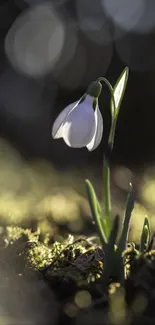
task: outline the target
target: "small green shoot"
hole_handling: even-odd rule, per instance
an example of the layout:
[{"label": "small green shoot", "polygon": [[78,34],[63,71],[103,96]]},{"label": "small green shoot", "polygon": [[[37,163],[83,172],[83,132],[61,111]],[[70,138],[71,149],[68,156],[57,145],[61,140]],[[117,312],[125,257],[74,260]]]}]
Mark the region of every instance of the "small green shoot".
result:
[{"label": "small green shoot", "polygon": [[122,229],[120,239],[118,245],[118,249],[121,255],[125,249],[126,249],[128,237],[129,227],[130,220],[132,211],[134,207],[134,192],[132,184],[130,182],[130,186],[127,199],[125,213],[124,219],[122,225]]},{"label": "small green shoot", "polygon": [[150,227],[149,222],[147,216],[146,216],[144,220],[144,221],[141,237],[140,246],[139,250],[141,253],[145,253],[143,252],[147,251],[150,241]]},{"label": "small green shoot", "polygon": [[127,200],[126,204],[125,215],[122,224],[122,228],[120,238],[118,243],[117,252],[117,266],[118,264],[117,270],[120,283],[123,284],[124,280],[124,266],[123,257],[123,253],[127,247],[128,234],[129,230],[129,225],[131,217],[132,212],[134,207],[134,192],[132,184],[130,182],[130,185]]}]

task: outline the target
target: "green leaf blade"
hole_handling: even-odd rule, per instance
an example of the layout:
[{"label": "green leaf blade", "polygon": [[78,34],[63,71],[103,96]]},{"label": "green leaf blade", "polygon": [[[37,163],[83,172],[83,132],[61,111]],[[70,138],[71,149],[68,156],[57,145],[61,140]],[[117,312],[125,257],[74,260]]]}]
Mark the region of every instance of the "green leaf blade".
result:
[{"label": "green leaf blade", "polygon": [[104,247],[107,242],[106,229],[106,224],[105,224],[102,222],[101,221],[102,216],[101,215],[101,208],[94,190],[93,186],[89,180],[85,180],[86,188],[87,193],[90,206],[93,218],[99,234],[101,241],[101,242]]},{"label": "green leaf blade", "polygon": [[118,246],[118,249],[121,255],[126,248],[127,242],[129,229],[129,225],[132,212],[134,208],[134,190],[132,185],[130,182],[130,185],[127,199],[126,206],[125,214],[124,219],[122,225],[122,230]]}]

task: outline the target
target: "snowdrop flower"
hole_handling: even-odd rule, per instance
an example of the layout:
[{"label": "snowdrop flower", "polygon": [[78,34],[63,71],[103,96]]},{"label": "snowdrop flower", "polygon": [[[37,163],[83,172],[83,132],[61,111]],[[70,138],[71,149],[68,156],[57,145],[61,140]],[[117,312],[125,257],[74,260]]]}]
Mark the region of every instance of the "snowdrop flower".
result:
[{"label": "snowdrop flower", "polygon": [[67,106],[59,115],[55,121],[53,125],[52,132],[52,136],[54,139],[63,138],[65,142],[69,147],[78,148],[84,147],[86,146],[89,151],[91,151],[97,148],[101,141],[102,136],[103,132],[103,121],[102,116],[99,109],[98,102],[98,98],[101,92],[102,86],[100,82],[95,81],[91,83],[84,95],[81,99]]}]

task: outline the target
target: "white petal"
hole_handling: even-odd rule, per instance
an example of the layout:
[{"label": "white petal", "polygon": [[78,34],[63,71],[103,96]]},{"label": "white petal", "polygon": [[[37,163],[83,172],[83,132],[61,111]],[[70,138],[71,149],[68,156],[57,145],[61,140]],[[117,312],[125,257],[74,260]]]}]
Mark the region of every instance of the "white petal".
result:
[{"label": "white petal", "polygon": [[128,73],[128,68],[125,68],[121,75],[117,81],[115,86],[114,87],[114,95],[116,110],[120,104],[121,100],[122,100],[126,85],[127,81]]},{"label": "white petal", "polygon": [[68,146],[76,148],[80,148],[85,146],[89,143],[93,136],[95,129],[95,114],[93,108],[93,102],[94,98],[93,97],[88,95],[84,101],[80,104],[76,106],[76,108],[69,113],[63,125],[63,136],[64,140]]},{"label": "white petal", "polygon": [[101,141],[103,132],[103,119],[99,109],[98,104],[97,107],[95,111],[95,130],[94,135],[92,139],[87,146],[87,148],[90,152],[91,151],[97,148]]},{"label": "white petal", "polygon": [[55,121],[52,128],[52,136],[55,140],[56,139],[63,137],[63,123],[66,117],[73,108],[77,106],[79,101],[77,101],[75,102],[70,104],[64,109],[62,111],[58,116]]}]

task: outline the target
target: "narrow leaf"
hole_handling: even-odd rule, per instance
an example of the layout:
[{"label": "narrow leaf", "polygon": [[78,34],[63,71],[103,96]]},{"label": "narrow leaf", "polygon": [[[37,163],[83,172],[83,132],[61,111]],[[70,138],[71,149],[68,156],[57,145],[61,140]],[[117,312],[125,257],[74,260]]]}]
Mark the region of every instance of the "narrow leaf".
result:
[{"label": "narrow leaf", "polygon": [[119,217],[117,214],[116,216],[113,223],[111,232],[109,237],[106,251],[109,256],[111,252],[115,251],[114,247],[116,242],[117,237],[119,228]]},{"label": "narrow leaf", "polygon": [[102,244],[104,247],[107,242],[106,232],[104,228],[104,224],[102,223],[101,222],[101,216],[100,214],[101,208],[97,199],[93,186],[89,180],[85,180],[87,193],[90,206],[93,218],[95,222],[95,224],[97,228],[98,233]]},{"label": "narrow leaf", "polygon": [[155,236],[155,233],[153,233],[150,238],[150,241],[147,249],[148,253],[151,249],[152,250],[153,245]]},{"label": "narrow leaf", "polygon": [[144,222],[141,236],[140,247],[140,251],[141,253],[145,251],[145,249],[146,251],[150,242],[150,229],[149,222],[147,216],[146,216],[144,220]]},{"label": "narrow leaf", "polygon": [[121,255],[122,253],[126,248],[128,237],[129,228],[129,224],[131,216],[132,211],[134,207],[134,192],[132,184],[130,182],[130,186],[127,199],[126,206],[125,214],[124,219],[122,225],[122,230],[118,246],[118,251],[119,251]]}]

